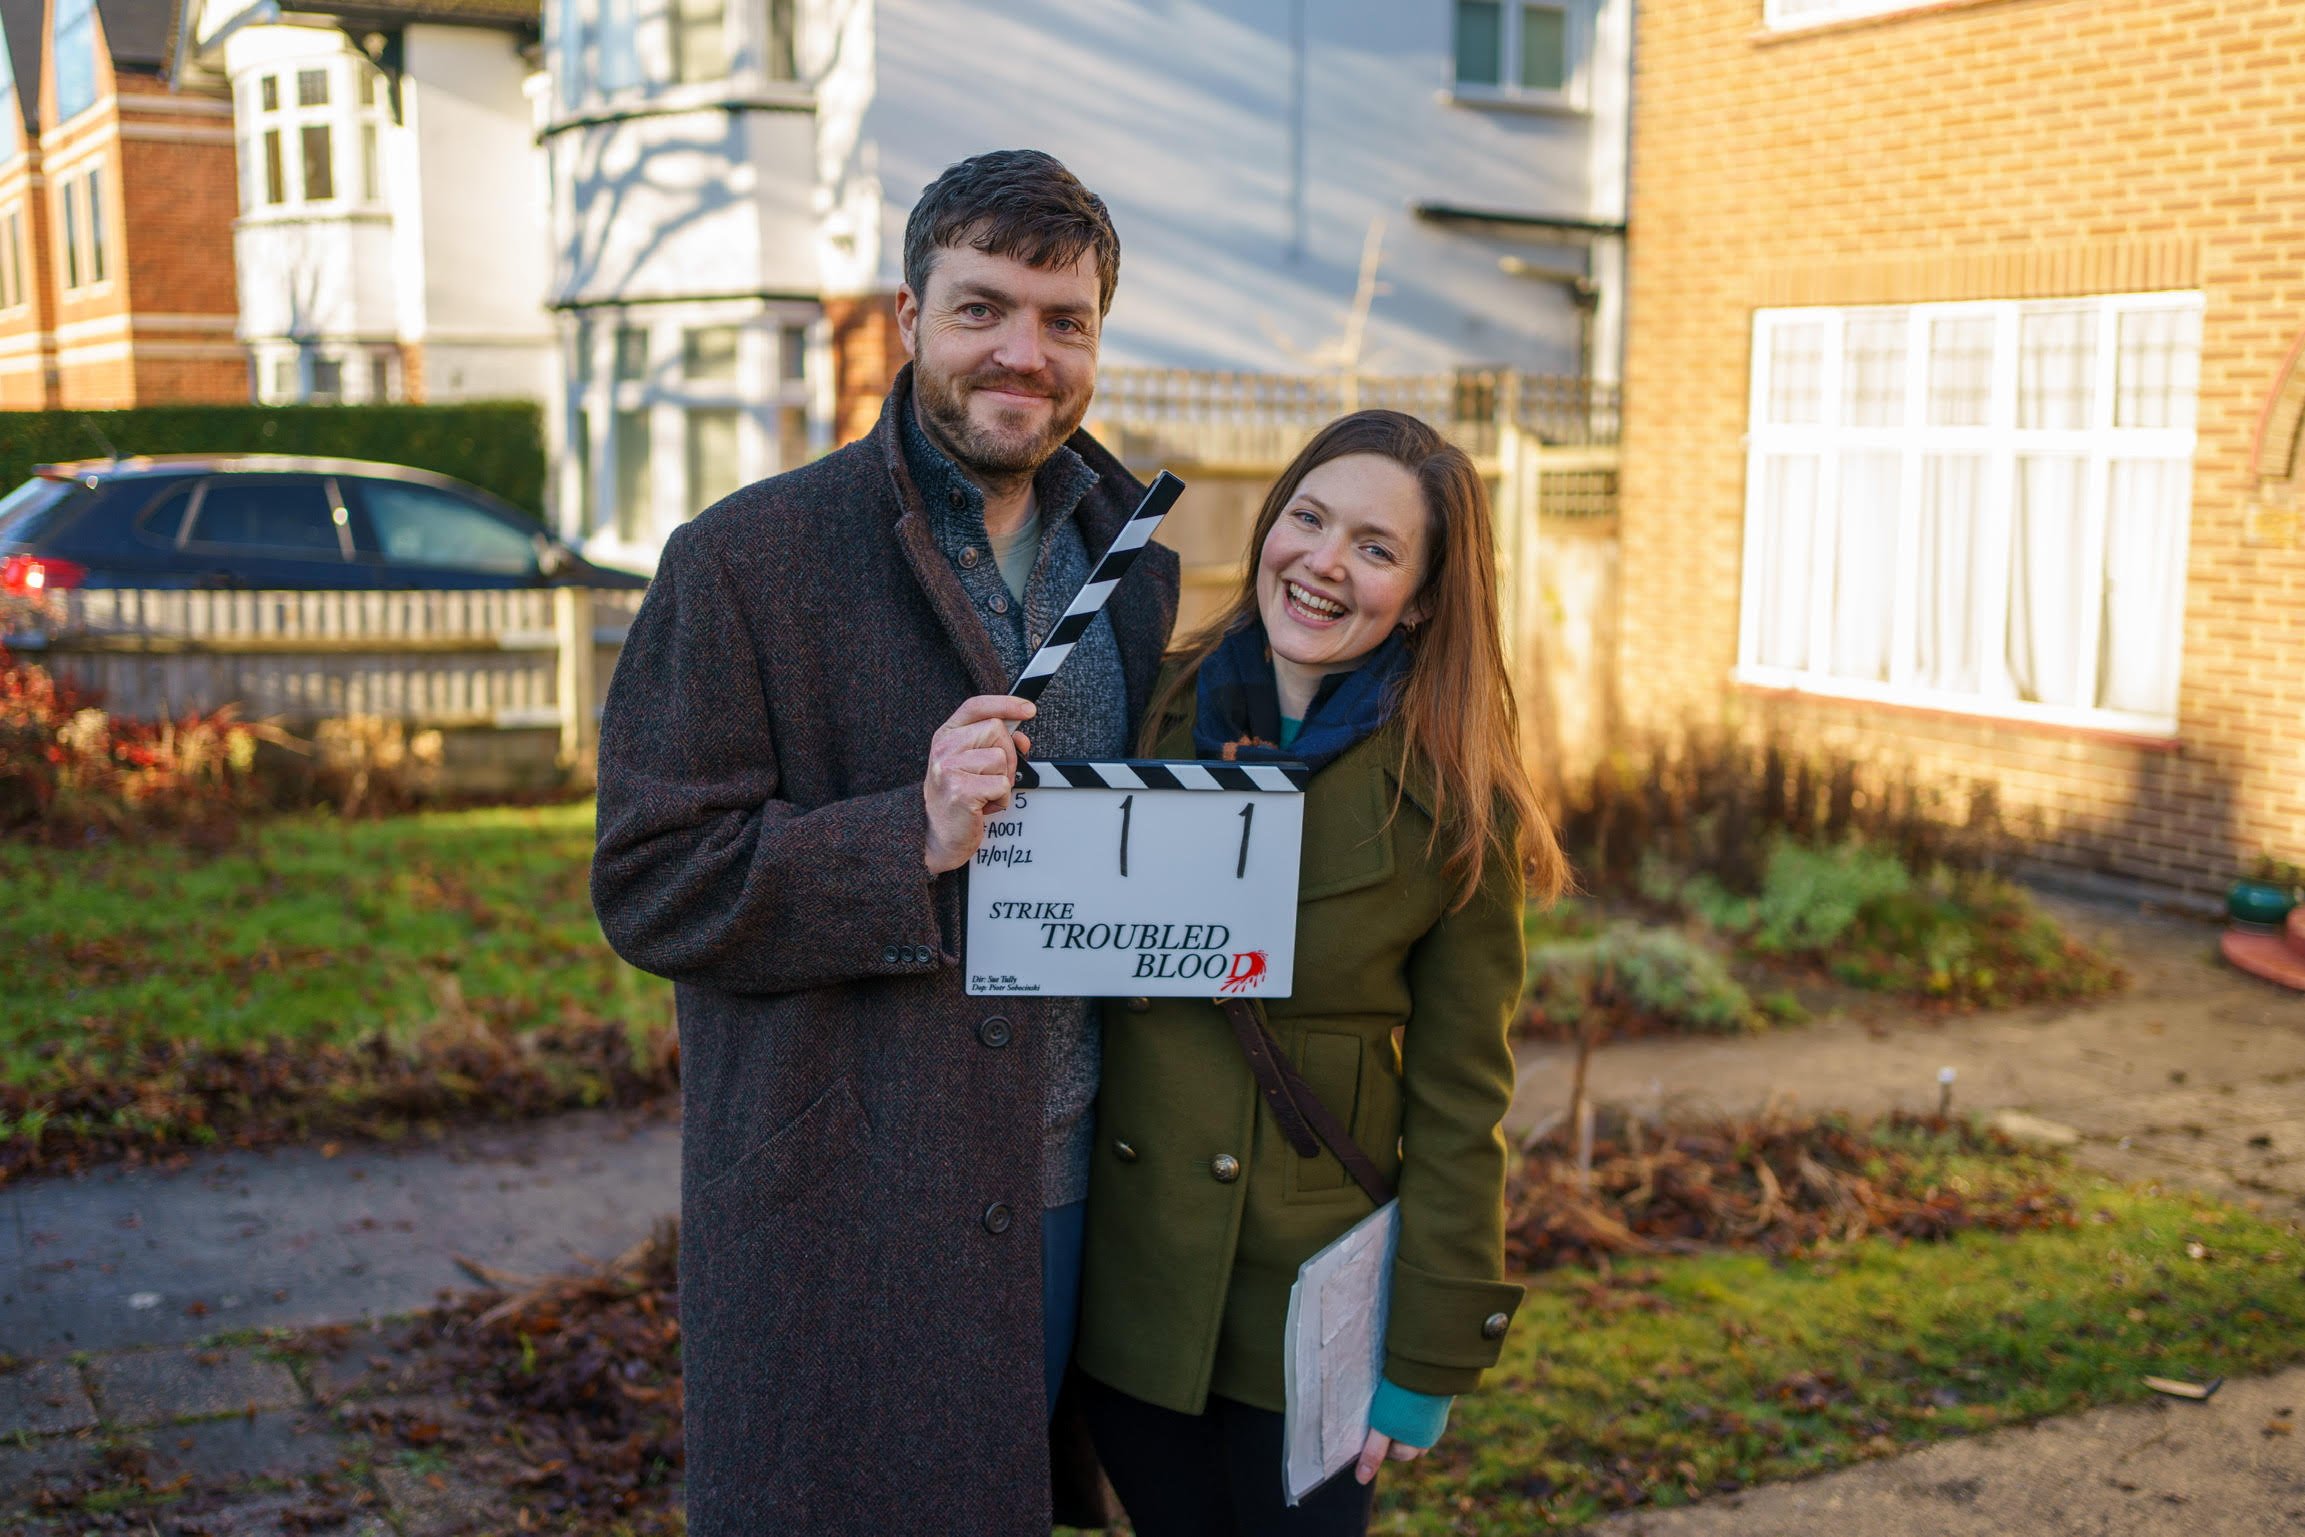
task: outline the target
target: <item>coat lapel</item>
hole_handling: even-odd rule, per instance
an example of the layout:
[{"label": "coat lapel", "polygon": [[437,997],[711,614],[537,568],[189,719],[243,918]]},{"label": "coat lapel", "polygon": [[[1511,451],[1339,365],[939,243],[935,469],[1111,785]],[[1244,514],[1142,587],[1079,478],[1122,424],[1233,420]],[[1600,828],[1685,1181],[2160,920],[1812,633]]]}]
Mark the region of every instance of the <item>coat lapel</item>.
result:
[{"label": "coat lapel", "polygon": [[913,483],[903,454],[899,412],[910,409],[912,366],[908,363],[895,380],[872,435],[900,509],[892,531],[920,588],[963,661],[978,694],[1006,694],[1010,685],[988,634],[935,539],[917,487]]}]

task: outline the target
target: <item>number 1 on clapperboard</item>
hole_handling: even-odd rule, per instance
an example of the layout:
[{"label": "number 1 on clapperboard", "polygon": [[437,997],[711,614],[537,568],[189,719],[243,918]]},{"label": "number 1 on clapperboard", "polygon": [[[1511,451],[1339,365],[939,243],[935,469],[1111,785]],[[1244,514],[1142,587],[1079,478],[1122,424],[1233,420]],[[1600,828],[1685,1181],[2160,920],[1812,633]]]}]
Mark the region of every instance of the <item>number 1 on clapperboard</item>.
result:
[{"label": "number 1 on clapperboard", "polygon": [[[1119,875],[1125,879],[1128,875],[1128,848],[1134,796],[1130,793],[1120,801],[1121,825],[1119,848]],[[1236,879],[1244,879],[1256,804],[1252,801],[1241,807],[1239,814],[1242,820],[1240,845],[1236,867]],[[1021,806],[1023,802],[1020,796],[1016,803]]]}]

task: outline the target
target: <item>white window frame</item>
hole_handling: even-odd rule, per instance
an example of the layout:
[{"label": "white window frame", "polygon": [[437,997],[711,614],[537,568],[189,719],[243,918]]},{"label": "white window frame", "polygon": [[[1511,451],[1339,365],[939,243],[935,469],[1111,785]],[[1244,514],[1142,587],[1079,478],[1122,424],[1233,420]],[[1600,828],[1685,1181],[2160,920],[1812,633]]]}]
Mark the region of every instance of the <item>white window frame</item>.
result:
[{"label": "white window frame", "polygon": [[1926,8],[1931,0],[1809,0],[1805,6],[1790,0],[1765,0],[1764,19],[1768,29],[1782,31],[1800,30],[1851,20]]},{"label": "white window frame", "polygon": [[10,202],[0,213],[0,309],[17,309],[28,303],[30,298],[23,247],[24,203],[20,200]]},{"label": "white window frame", "polygon": [[[2164,715],[2021,699],[2008,665],[2007,637],[2015,492],[2019,457],[2069,456],[2082,464],[2082,591],[2103,592],[2111,463],[2154,459],[2194,467],[2196,428],[2115,427],[2119,318],[2146,311],[2202,311],[2198,292],[2164,292],[2055,299],[1762,310],[1755,313],[1749,401],[1737,681],[1761,687],[2161,739],[2177,736],[2177,706]],[[1972,621],[1982,676],[1975,693],[1927,687],[1915,677],[1918,535],[1924,459],[1947,454],[1983,457],[1987,484],[1979,514],[1984,546]],[[1848,452],[1895,453],[1901,478],[1887,682],[1850,678],[1824,671],[1817,660],[1831,655],[1838,472]],[[1810,544],[1805,668],[1761,665],[1766,533],[1762,515],[1766,466],[1772,458],[1814,458],[1818,516]],[[2089,426],[2069,431],[2016,427],[2020,323],[2028,311],[2091,309],[2095,325]],[[1990,317],[1995,327],[1987,426],[1928,426],[1928,331],[1934,321],[1958,316]],[[1901,314],[1906,325],[1902,424],[1890,427],[1843,426],[1845,334],[1849,317]],[[1774,330],[1781,326],[1822,323],[1826,328],[1820,379],[1820,421],[1808,425],[1769,421]],[[2103,603],[2084,604],[2075,666],[2101,667]],[[2183,579],[2164,631],[2171,663],[2182,677]],[[2183,570],[2191,510],[2189,477],[2177,558]]]},{"label": "white window frame", "polygon": [[[248,73],[239,108],[243,167],[241,194],[243,216],[301,217],[314,210],[326,213],[381,208],[389,203],[390,130],[393,125],[388,86],[370,101],[370,77],[384,78],[368,60],[348,52],[277,58]],[[321,200],[309,196],[303,129],[323,125],[329,130],[330,196]],[[283,200],[275,204],[266,200],[265,134],[276,130],[282,137]],[[312,106],[300,105],[298,75],[317,71],[327,76],[328,101]],[[365,134],[372,130],[377,137],[378,183],[372,198],[366,185]],[[276,81],[276,108],[263,108],[262,87],[267,77]]]},{"label": "white window frame", "polygon": [[1450,45],[1446,60],[1450,79],[1442,98],[1457,105],[1545,111],[1585,111],[1590,102],[1590,67],[1594,42],[1593,0],[1501,0],[1500,75],[1515,75],[1519,69],[1524,5],[1533,4],[1563,14],[1566,79],[1562,88],[1530,87],[1509,79],[1493,85],[1457,81],[1456,7],[1453,0],[1449,12]]},{"label": "white window frame", "polygon": [[61,256],[60,271],[62,292],[76,296],[108,291],[116,264],[111,258],[109,234],[112,223],[100,206],[104,199],[106,178],[102,160],[58,175],[55,182],[57,190],[55,238]]}]

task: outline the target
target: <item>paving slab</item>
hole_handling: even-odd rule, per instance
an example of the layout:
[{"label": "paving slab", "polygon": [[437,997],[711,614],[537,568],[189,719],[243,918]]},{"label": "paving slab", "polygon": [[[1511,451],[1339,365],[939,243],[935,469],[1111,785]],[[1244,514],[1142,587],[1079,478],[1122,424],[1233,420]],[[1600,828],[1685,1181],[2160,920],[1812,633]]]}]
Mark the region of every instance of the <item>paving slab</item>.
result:
[{"label": "paving slab", "polygon": [[2305,1368],[2229,1384],[2205,1403],[2158,1400],[2146,1405],[2092,1411],[2032,1426],[1937,1444],[1908,1455],[1664,1512],[1630,1512],[1597,1525],[1602,1537],[1794,1537],[1798,1534],[1862,1534],[1866,1537],[2197,1537],[2295,1537],[2305,1523]]},{"label": "paving slab", "polygon": [[99,1357],[89,1363],[106,1422],[123,1426],[153,1425],[186,1418],[296,1406],[304,1400],[303,1390],[285,1365],[247,1348],[213,1350],[163,1350]]},{"label": "paving slab", "polygon": [[18,1515],[13,1506],[31,1501],[42,1489],[60,1489],[74,1482],[100,1458],[101,1444],[89,1437],[68,1436],[35,1440],[28,1444],[0,1443],[0,1491],[6,1495],[6,1507],[0,1507],[0,1522]]},{"label": "paving slab", "polygon": [[338,1472],[353,1450],[333,1432],[325,1417],[314,1412],[276,1411],[151,1429],[142,1433],[149,1454],[148,1477],[156,1485],[187,1476],[195,1485],[228,1485],[261,1478],[297,1478],[312,1474]]},{"label": "paving slab", "polygon": [[20,1369],[0,1375],[0,1437],[51,1434],[94,1427],[98,1420],[77,1369],[70,1362],[33,1362]]},{"label": "paving slab", "polygon": [[617,1254],[678,1208],[678,1123],[660,1112],[600,1111],[515,1126],[461,1130],[436,1143],[402,1148],[346,1145],[332,1157],[315,1148],[202,1153],[171,1169],[107,1169],[76,1177],[33,1179],[0,1186],[0,1341],[25,1358],[193,1341],[221,1331],[264,1326],[302,1327],[401,1314],[431,1306],[441,1291],[475,1284],[456,1262],[459,1254],[516,1273],[561,1273]]},{"label": "paving slab", "polygon": [[378,1466],[373,1474],[391,1505],[403,1537],[456,1537],[483,1528],[500,1518],[500,1508],[489,1491],[457,1478],[452,1472],[425,1473],[401,1466]]}]

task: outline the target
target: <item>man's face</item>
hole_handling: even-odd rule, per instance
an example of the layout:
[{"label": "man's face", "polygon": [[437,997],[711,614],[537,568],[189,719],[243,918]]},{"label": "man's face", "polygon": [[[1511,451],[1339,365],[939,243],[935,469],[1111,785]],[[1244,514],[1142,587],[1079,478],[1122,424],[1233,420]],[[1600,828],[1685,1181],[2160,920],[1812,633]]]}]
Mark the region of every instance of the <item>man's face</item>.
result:
[{"label": "man's face", "polygon": [[1098,278],[1093,251],[1061,269],[1042,269],[965,246],[940,250],[920,296],[903,286],[896,297],[900,334],[915,361],[915,395],[924,424],[962,468],[987,481],[1013,481],[1030,476],[1057,451],[1084,418],[1094,390],[1100,320]]}]

